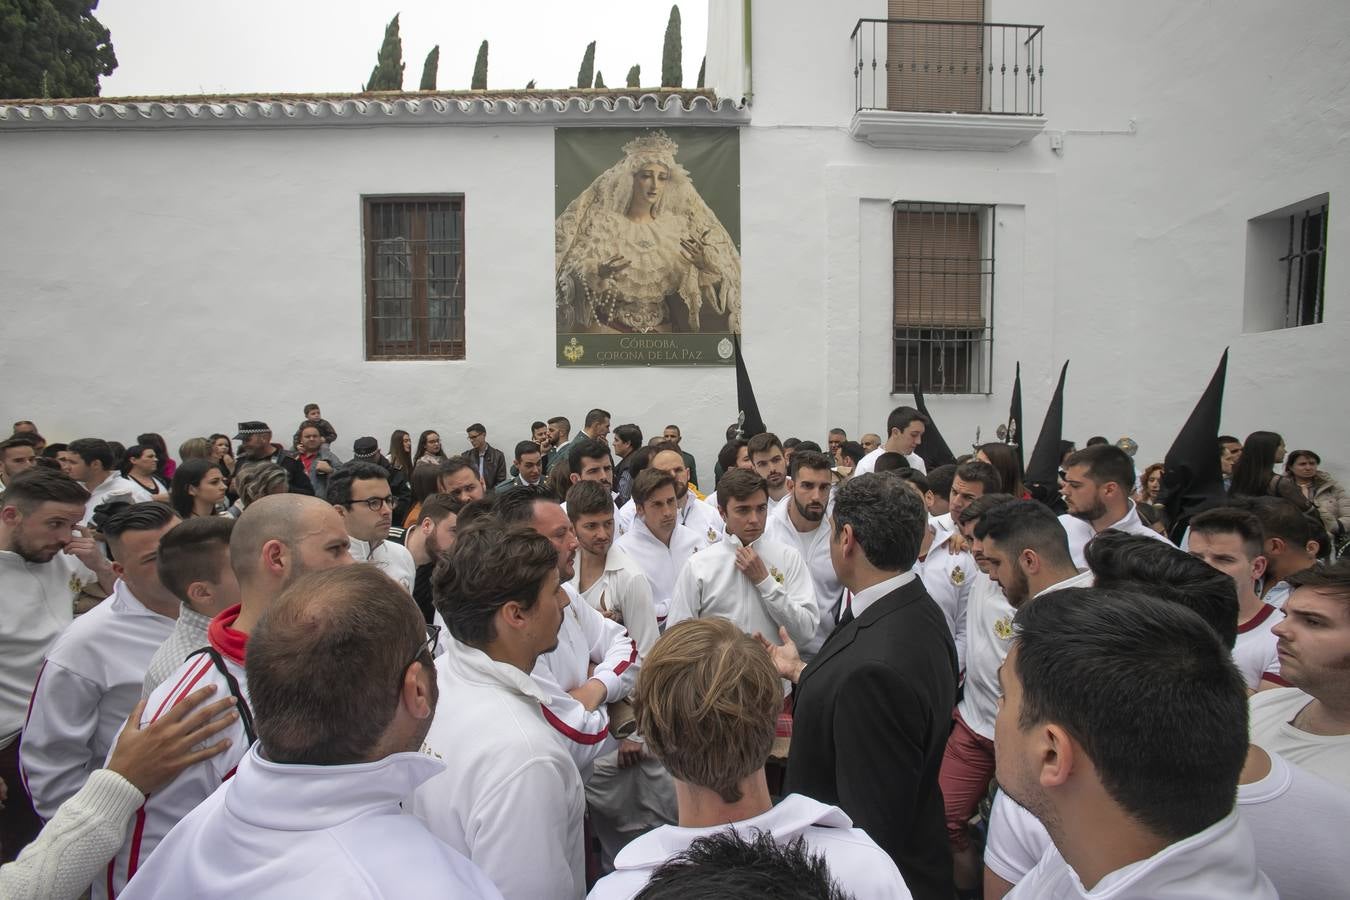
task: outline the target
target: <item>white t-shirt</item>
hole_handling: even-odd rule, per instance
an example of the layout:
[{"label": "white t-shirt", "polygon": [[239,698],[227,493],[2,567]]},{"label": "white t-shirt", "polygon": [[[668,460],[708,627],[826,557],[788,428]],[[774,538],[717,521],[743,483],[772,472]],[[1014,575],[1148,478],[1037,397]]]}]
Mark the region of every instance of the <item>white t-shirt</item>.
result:
[{"label": "white t-shirt", "polygon": [[1256,866],[1253,837],[1234,811],[1215,824],[1188,838],[1170,845],[1154,855],[1107,874],[1089,892],[1083,886],[1077,875],[1052,844],[1036,865],[1006,897],[1018,900],[1216,900],[1220,898],[1242,898],[1246,900],[1280,900],[1268,878]]},{"label": "white t-shirt", "polygon": [[58,636],[73,620],[73,602],[85,585],[95,580],[95,575],[73,556],[60,551],[46,563],[30,563],[12,551],[0,551],[0,596],[3,600],[4,611],[0,618],[0,725],[0,747],[7,747],[23,728],[31,696],[45,655]]},{"label": "white t-shirt", "polygon": [[[1097,533],[1091,523],[1083,519],[1067,514],[1059,516],[1059,521],[1065,530],[1074,565],[1080,570],[1088,567],[1085,557],[1085,547]],[[1133,535],[1139,535],[1162,541],[1172,546],[1168,539],[1143,523],[1138,514],[1135,504],[1131,501],[1129,511],[1119,520],[1107,527]]]},{"label": "white t-shirt", "polygon": [[843,589],[833,566],[830,553],[831,527],[827,519],[822,519],[813,530],[800,533],[790,519],[790,504],[781,504],[768,515],[764,533],[766,538],[797,550],[806,565],[814,587],[818,611],[817,629],[814,637],[806,644],[798,648],[803,661],[810,661],[835,627],[835,610],[839,604]]},{"label": "white t-shirt", "polygon": [[794,793],[766,812],[753,818],[716,827],[688,828],[665,825],[632,840],[615,858],[615,872],[596,883],[587,900],[630,900],[645,887],[654,871],[672,857],[688,849],[694,840],[730,829],[748,839],[765,832],[783,845],[801,837],[812,855],[824,856],[832,876],[844,890],[861,900],[907,900],[912,896],[895,864],[863,830],[853,827],[849,817],[837,808]]},{"label": "white t-shirt", "polygon": [[153,500],[153,496],[137,483],[119,474],[113,474],[90,491],[91,496],[86,506],[84,525],[92,521],[94,512],[98,506],[119,495],[126,495],[125,499],[133,503],[148,502]]},{"label": "white t-shirt", "polygon": [[416,564],[409,550],[405,546],[386,539],[378,544],[372,552],[367,542],[352,538],[350,542],[350,551],[354,561],[371,563],[395,581],[411,595],[416,573]]},{"label": "white t-shirt", "polygon": [[1269,752],[1278,753],[1290,762],[1343,787],[1350,788],[1350,735],[1315,735],[1296,728],[1290,722],[1313,698],[1296,688],[1284,688],[1257,692],[1249,700],[1251,741]]},{"label": "white t-shirt", "polygon": [[1243,676],[1249,689],[1256,690],[1264,678],[1282,686],[1289,686],[1280,676],[1280,664],[1276,648],[1278,639],[1271,629],[1284,617],[1276,608],[1264,603],[1257,614],[1238,627],[1236,641],[1232,654],[1234,662]]},{"label": "white t-shirt", "polygon": [[[863,457],[854,468],[852,475],[856,476],[875,472],[876,460],[887,451],[884,444]],[[920,456],[916,452],[905,455],[909,467],[922,473],[927,474],[926,465]]]},{"label": "white t-shirt", "polygon": [[[1321,900],[1336,896],[1350,884],[1350,855],[1344,853],[1345,834],[1350,833],[1350,792],[1287,762],[1277,754],[1269,753],[1271,771],[1259,781],[1238,786],[1237,808],[1239,815],[1254,837],[1257,866],[1271,879],[1282,900]],[[1016,885],[1052,844],[1048,831],[1031,813],[1000,791],[991,812],[985,863],[996,875]]]}]

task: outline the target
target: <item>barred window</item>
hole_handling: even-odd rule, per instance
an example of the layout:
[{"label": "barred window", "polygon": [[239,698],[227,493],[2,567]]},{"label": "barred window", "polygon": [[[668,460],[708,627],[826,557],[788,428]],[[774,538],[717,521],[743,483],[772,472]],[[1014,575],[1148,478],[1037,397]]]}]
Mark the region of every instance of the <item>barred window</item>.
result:
[{"label": "barred window", "polygon": [[1244,332],[1260,332],[1320,324],[1324,320],[1329,194],[1321,194],[1248,220],[1243,323]]},{"label": "barred window", "polygon": [[917,385],[929,393],[969,394],[990,392],[994,259],[994,206],[953,203],[901,203],[894,205],[894,339],[893,393],[912,393]]},{"label": "barred window", "polygon": [[464,209],[462,195],[368,197],[363,199],[363,231],[365,282],[366,356],[370,360],[409,359],[464,359],[465,351]]},{"label": "barred window", "polygon": [[1323,319],[1323,303],[1325,283],[1325,257],[1327,226],[1327,203],[1288,216],[1288,250],[1280,259],[1284,266],[1284,283],[1285,327],[1294,327],[1321,323]]}]

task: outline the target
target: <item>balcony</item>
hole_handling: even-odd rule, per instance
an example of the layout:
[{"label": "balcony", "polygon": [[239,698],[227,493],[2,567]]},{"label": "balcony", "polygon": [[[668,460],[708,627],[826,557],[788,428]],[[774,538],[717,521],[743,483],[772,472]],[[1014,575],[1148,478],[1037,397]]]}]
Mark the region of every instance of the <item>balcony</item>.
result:
[{"label": "balcony", "polygon": [[1007,151],[1032,139],[1046,127],[1042,107],[1044,67],[1043,26],[949,20],[889,19],[860,19],[852,32],[856,108],[849,129],[854,138],[874,146],[891,148]]}]

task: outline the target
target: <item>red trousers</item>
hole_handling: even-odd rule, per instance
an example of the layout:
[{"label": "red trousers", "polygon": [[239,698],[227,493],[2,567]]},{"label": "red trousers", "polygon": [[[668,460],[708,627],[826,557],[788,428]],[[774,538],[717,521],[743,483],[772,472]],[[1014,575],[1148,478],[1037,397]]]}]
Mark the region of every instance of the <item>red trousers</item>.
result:
[{"label": "red trousers", "polygon": [[994,743],[970,730],[958,712],[953,712],[954,725],[945,749],[938,780],[944,798],[946,826],[950,845],[955,852],[969,848],[969,821],[987,790],[995,769]]}]

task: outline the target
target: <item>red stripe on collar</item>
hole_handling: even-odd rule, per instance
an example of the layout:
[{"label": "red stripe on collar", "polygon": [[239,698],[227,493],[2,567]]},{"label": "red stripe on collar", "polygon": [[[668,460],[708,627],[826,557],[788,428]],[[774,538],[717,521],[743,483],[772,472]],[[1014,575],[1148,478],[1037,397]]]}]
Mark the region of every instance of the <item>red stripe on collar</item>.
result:
[{"label": "red stripe on collar", "polygon": [[226,610],[213,619],[208,627],[208,639],[211,646],[227,658],[240,665],[244,664],[248,634],[235,630],[232,626],[239,616],[241,607],[237,605]]}]

